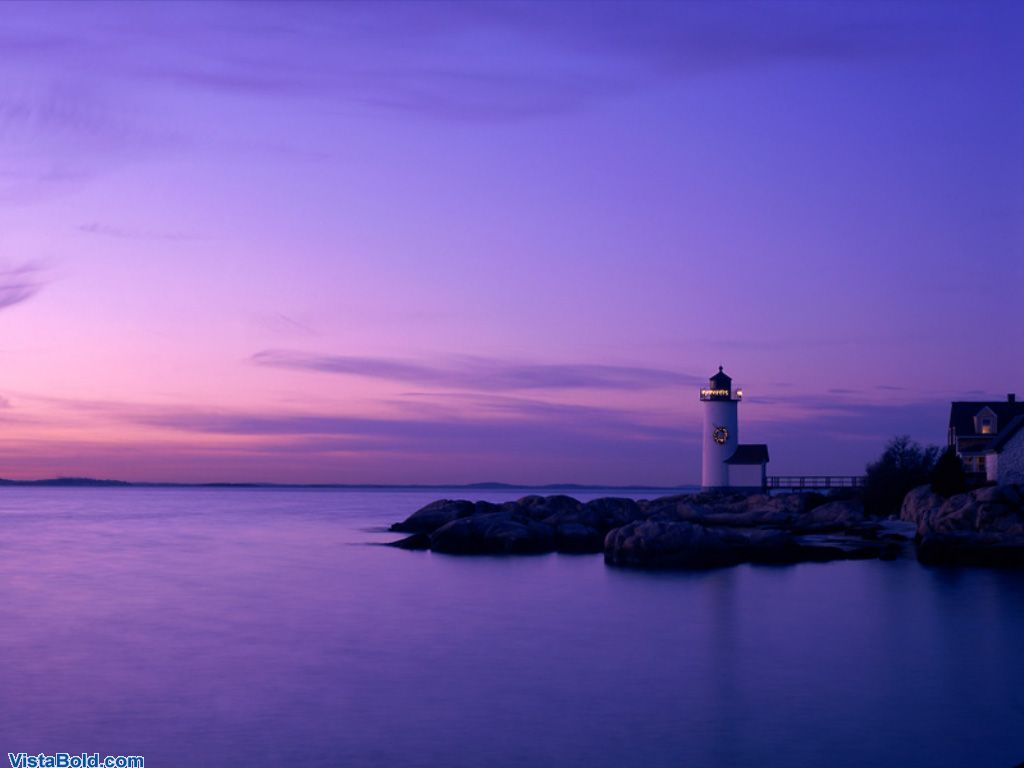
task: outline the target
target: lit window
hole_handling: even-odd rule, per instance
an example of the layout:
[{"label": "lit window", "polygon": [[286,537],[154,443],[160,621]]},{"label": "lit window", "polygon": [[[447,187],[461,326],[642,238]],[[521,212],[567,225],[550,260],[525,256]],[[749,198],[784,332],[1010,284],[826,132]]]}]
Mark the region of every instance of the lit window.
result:
[{"label": "lit window", "polygon": [[991,434],[992,428],[991,419],[986,418],[982,419],[981,428],[981,434]]}]

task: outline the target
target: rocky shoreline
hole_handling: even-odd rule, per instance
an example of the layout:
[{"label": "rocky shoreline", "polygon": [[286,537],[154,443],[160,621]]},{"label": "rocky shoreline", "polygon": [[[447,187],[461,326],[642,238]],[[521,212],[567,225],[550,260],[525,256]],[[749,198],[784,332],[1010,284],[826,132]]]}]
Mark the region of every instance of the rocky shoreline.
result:
[{"label": "rocky shoreline", "polygon": [[642,500],[610,497],[581,502],[567,495],[529,496],[503,503],[444,499],[430,503],[390,529],[410,535],[391,544],[404,549],[424,549],[447,554],[479,554],[602,553],[608,565],[636,568],[701,569],[748,563],[782,564],[854,559],[890,559],[915,555],[924,564],[1024,566],[1024,494],[1019,486],[989,487],[945,499],[924,486],[908,493],[898,520],[867,517],[860,500],[805,493],[771,495],[728,492],[706,492]]},{"label": "rocky shoreline", "polygon": [[927,486],[916,488],[904,498],[900,518],[916,526],[917,558],[924,564],[953,566],[964,565],[1007,567],[1024,567],[1024,487],[1017,484],[985,487],[946,498],[936,494]]},{"label": "rocky shoreline", "polygon": [[710,568],[744,563],[789,563],[851,559],[895,558],[904,553],[915,530],[911,524],[868,519],[859,500],[837,500],[811,493],[775,495],[710,492],[637,501],[624,498],[602,498],[583,503],[569,496],[529,496],[501,504],[460,500],[438,500],[424,507],[390,529],[410,535],[393,546],[452,554],[602,553],[609,565],[645,568]]}]

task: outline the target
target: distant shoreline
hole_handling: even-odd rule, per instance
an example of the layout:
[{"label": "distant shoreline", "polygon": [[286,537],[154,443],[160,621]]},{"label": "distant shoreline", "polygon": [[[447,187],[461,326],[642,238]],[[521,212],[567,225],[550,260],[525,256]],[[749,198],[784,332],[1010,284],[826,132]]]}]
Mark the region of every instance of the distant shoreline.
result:
[{"label": "distant shoreline", "polygon": [[692,491],[699,486],[691,485],[671,486],[637,485],[592,485],[576,483],[536,484],[521,484],[489,482],[462,484],[359,484],[325,483],[214,482],[204,483],[170,482],[133,482],[117,480],[85,478],[50,478],[37,480],[16,480],[0,479],[0,487],[62,487],[85,488],[91,487],[110,488],[216,488],[314,489],[387,490],[423,490],[446,489],[489,490],[576,490],[631,491],[641,490],[679,492]]}]

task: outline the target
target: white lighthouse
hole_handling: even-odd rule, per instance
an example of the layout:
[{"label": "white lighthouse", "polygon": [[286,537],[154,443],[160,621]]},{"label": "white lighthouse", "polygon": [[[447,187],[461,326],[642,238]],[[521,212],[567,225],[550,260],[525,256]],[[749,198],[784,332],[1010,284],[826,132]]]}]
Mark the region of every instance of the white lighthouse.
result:
[{"label": "white lighthouse", "polygon": [[763,444],[740,445],[738,439],[738,405],[742,397],[742,389],[732,389],[732,380],[719,365],[718,372],[709,379],[708,387],[699,390],[703,409],[702,464],[701,481],[702,488],[709,489],[730,487],[754,490],[763,489],[767,483],[766,466],[769,460],[767,445]]},{"label": "white lighthouse", "polygon": [[703,488],[720,488],[729,486],[729,467],[726,462],[734,453],[738,444],[738,404],[743,392],[738,389],[734,396],[732,389],[732,379],[723,372],[723,367],[719,366],[718,372],[710,378],[708,387],[700,389],[700,397],[703,407],[703,438],[701,484]]}]

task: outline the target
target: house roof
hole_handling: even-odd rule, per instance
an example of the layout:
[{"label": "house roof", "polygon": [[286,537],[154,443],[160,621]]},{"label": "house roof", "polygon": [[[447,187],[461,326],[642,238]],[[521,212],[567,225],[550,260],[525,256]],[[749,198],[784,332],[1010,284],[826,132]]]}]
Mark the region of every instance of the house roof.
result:
[{"label": "house roof", "polygon": [[1024,426],[1024,412],[1014,418],[1010,422],[1005,429],[1001,429],[989,449],[998,453]]},{"label": "house roof", "polygon": [[949,427],[954,430],[957,436],[963,436],[976,434],[974,418],[977,413],[987,407],[995,414],[1000,432],[1015,416],[1024,415],[1024,402],[1004,400],[1002,401],[953,401],[951,405]]},{"label": "house roof", "polygon": [[737,446],[735,451],[730,458],[726,460],[726,464],[756,465],[767,463],[769,459],[767,444],[742,444]]}]

